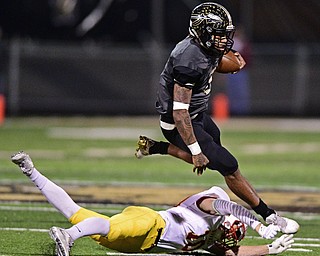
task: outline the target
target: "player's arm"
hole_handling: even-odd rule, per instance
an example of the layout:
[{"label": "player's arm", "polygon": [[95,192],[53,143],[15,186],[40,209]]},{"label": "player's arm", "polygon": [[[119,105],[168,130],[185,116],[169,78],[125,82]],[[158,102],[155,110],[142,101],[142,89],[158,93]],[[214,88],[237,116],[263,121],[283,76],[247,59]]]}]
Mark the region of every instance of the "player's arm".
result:
[{"label": "player's arm", "polygon": [[256,245],[250,246],[238,245],[233,247],[228,250],[221,253],[217,253],[216,251],[212,251],[208,250],[207,251],[211,253],[214,253],[214,255],[220,255],[223,253],[224,256],[261,256],[268,255],[279,254],[287,250],[292,247],[293,242],[294,244],[293,234],[289,235],[285,234],[275,240],[270,244],[264,245]]},{"label": "player's arm", "polygon": [[201,175],[205,169],[208,162],[209,162],[206,156],[202,152],[194,133],[190,116],[188,110],[191,99],[192,93],[192,89],[182,86],[177,83],[174,84],[173,101],[173,118],[178,131],[181,137],[190,150],[192,154],[192,159],[194,166],[194,171],[196,170],[198,175]]},{"label": "player's arm", "polygon": [[258,256],[269,255],[268,245],[258,245],[256,246],[240,246],[238,247],[236,252],[235,252],[231,250],[227,251],[225,255],[228,256]]},{"label": "player's arm", "polygon": [[[233,254],[228,254],[231,256],[231,255],[244,256],[261,256],[266,255],[279,254],[283,252],[292,247],[292,245],[294,242],[293,235],[286,235],[288,234],[283,235],[274,241],[270,244],[266,245],[248,246],[241,246],[237,249],[237,253]],[[226,255],[228,255],[227,252]]]},{"label": "player's arm", "polygon": [[204,198],[203,200],[201,199],[198,200],[198,205],[201,210],[210,214],[215,215],[219,215],[223,216],[232,214],[239,219],[243,223],[249,226],[254,230],[262,237],[268,239],[275,237],[275,236],[279,230],[279,226],[272,225],[266,226],[261,223],[249,210],[242,206],[233,202],[221,199],[209,198]]},{"label": "player's arm", "polygon": [[[197,142],[193,129],[190,116],[188,111],[190,102],[191,100],[192,90],[188,88],[180,86],[179,84],[175,83],[174,87],[173,106],[173,118],[175,122],[175,124],[182,138],[186,145],[190,145],[195,143]],[[198,150],[193,153],[197,154],[201,153],[201,151],[200,146]]]}]

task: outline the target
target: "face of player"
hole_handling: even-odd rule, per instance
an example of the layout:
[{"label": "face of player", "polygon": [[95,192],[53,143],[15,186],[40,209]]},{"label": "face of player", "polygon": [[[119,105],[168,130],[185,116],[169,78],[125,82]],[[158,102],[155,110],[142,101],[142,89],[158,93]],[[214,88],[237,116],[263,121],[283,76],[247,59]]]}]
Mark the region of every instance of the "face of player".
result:
[{"label": "face of player", "polygon": [[227,38],[224,34],[223,36],[217,35],[212,35],[212,40],[214,43],[215,50],[216,49],[220,51],[224,51],[226,47],[227,43]]}]

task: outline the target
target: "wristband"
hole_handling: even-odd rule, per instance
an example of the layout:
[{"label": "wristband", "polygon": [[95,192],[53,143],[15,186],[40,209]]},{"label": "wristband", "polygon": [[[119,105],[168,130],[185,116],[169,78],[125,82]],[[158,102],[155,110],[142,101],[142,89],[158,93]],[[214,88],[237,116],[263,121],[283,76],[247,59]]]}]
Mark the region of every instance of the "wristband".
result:
[{"label": "wristband", "polygon": [[201,153],[201,149],[198,143],[199,142],[195,142],[195,143],[188,145],[189,150],[190,150],[192,155],[197,155]]},{"label": "wristband", "polygon": [[183,110],[187,110],[189,109],[189,105],[188,103],[184,103],[175,101],[173,101],[173,110],[181,110],[185,109]]}]

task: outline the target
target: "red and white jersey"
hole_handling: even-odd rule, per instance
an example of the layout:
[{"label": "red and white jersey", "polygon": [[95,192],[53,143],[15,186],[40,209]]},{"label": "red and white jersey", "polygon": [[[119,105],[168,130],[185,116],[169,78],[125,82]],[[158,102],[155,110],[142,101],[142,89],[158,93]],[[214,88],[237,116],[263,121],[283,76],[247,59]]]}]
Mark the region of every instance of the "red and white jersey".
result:
[{"label": "red and white jersey", "polygon": [[178,250],[189,251],[199,249],[208,249],[212,244],[212,239],[215,239],[215,232],[220,224],[224,221],[225,216],[217,216],[201,211],[197,204],[201,198],[208,197],[218,198],[229,201],[231,200],[225,191],[218,187],[213,187],[207,190],[191,196],[182,201],[178,206],[169,209],[165,211],[159,211],[159,213],[165,221],[166,223],[165,229],[157,245],[158,248],[177,251]]}]

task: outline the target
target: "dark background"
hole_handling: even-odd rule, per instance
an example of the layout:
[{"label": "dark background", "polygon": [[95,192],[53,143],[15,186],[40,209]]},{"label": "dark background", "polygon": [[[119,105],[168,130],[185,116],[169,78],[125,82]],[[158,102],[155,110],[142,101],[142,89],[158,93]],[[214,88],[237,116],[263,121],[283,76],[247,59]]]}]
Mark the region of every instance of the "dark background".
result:
[{"label": "dark background", "polygon": [[[2,28],[4,39],[19,36],[25,38],[49,40],[78,41],[89,39],[111,42],[131,43],[139,43],[141,34],[151,33],[151,12],[152,0],[112,0],[104,16],[94,28],[84,36],[77,34],[77,27],[92,10],[97,7],[100,1],[96,0],[83,0],[73,1],[76,3],[71,14],[65,10],[64,16],[58,6],[59,0],[1,0],[0,5],[0,24]],[[304,1],[298,0],[266,0],[258,1],[248,0],[244,1],[238,0],[216,2],[224,5],[231,13],[235,24],[251,22],[252,29],[250,33],[252,42],[279,42],[283,43],[290,42],[319,42],[320,36],[320,2],[316,0],[308,0]],[[175,43],[186,35],[191,8],[204,1],[189,0],[155,0],[164,4],[164,37],[166,43]]]},{"label": "dark background", "polygon": [[[0,4],[1,50],[1,61],[0,92],[7,97],[7,115],[52,114],[75,114],[134,115],[155,114],[154,103],[156,84],[164,63],[175,44],[187,35],[190,13],[193,8],[202,1],[188,0],[113,0],[1,0]],[[248,68],[250,75],[251,110],[246,115],[318,116],[320,114],[319,83],[320,2],[316,0],[264,0],[260,1],[248,0],[235,0],[231,1],[217,1],[231,11],[236,27],[244,27],[253,49]],[[86,18],[100,6],[104,11],[101,19],[88,31],[81,30],[81,26]],[[218,75],[215,79],[215,93],[224,91],[225,77]]]}]

